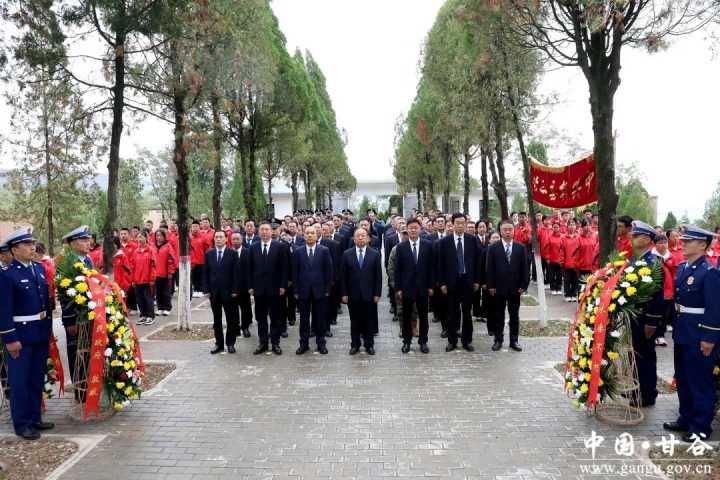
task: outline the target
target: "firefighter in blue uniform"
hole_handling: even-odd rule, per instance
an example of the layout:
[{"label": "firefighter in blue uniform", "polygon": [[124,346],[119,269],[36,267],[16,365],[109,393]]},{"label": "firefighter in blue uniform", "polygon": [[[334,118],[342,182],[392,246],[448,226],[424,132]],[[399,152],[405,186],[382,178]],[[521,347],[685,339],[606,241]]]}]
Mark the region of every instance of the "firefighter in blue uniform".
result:
[{"label": "firefighter in blue uniform", "polygon": [[[0,347],[0,388],[2,389],[2,393],[5,399],[9,399],[9,394],[6,362],[4,362],[4,353]],[[4,272],[12,261],[12,255],[8,246],[4,242],[0,242],[0,275]]]},{"label": "firefighter in blue uniform", "polygon": [[55,425],[41,420],[41,402],[49,352],[49,341],[52,330],[52,324],[48,282],[42,265],[33,261],[35,254],[35,241],[29,227],[15,232],[6,238],[5,242],[11,249],[14,259],[0,277],[0,332],[2,336],[8,369],[11,414],[14,428],[17,435],[28,440],[35,440],[41,437],[39,431],[51,429]]},{"label": "firefighter in blue uniform", "polygon": [[[633,400],[633,406],[640,407],[649,407],[654,405],[658,394],[656,386],[657,382],[657,358],[655,348],[655,340],[656,332],[664,312],[663,282],[662,277],[659,283],[660,287],[651,300],[642,307],[637,318],[631,321],[632,341],[637,368],[640,393],[639,401]],[[634,256],[632,262],[643,260],[651,268],[658,259],[652,253],[652,247],[657,235],[655,229],[646,223],[639,221],[634,221],[632,231]]]},{"label": "firefighter in blue uniform", "polygon": [[663,426],[666,430],[684,432],[683,441],[691,443],[697,439],[704,440],[708,439],[712,432],[711,424],[714,417],[717,398],[713,371],[720,352],[720,272],[709,264],[705,256],[705,252],[712,242],[713,233],[694,226],[689,226],[680,238],[683,244],[683,254],[687,261],[679,266],[675,282],[675,300],[676,310],[673,324],[674,358],[679,406],[679,416],[675,422],[667,422]]}]

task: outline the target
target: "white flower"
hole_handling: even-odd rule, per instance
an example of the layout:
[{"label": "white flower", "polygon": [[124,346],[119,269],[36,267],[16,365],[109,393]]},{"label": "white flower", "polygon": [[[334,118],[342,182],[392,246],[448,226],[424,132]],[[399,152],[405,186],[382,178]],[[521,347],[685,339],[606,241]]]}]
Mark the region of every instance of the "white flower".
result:
[{"label": "white flower", "polygon": [[622,296],[618,298],[618,304],[621,305],[621,306],[626,304],[627,303],[627,299],[623,296]]},{"label": "white flower", "polygon": [[634,264],[637,266],[647,266],[647,262],[643,260],[639,260]]},{"label": "white flower", "polygon": [[122,340],[120,339],[115,339],[115,344],[119,346],[123,345],[122,344]]},{"label": "white flower", "polygon": [[610,332],[610,336],[614,338],[618,338],[621,336],[621,332],[618,330],[614,330]]},{"label": "white flower", "polygon": [[85,277],[81,275],[82,276],[77,276],[75,277],[75,281],[79,281],[78,282],[86,280],[85,279]]},{"label": "white flower", "polygon": [[88,290],[86,293],[86,295],[88,299],[92,299],[93,297],[92,293]]},{"label": "white flower", "polygon": [[602,359],[601,364],[603,366],[604,366],[608,365],[609,362],[605,359]]},{"label": "white flower", "polygon": [[601,301],[601,299],[599,296],[597,299],[596,297],[595,304],[596,305],[600,305]]},{"label": "white flower", "polygon": [[651,277],[649,276],[643,276],[641,279],[642,282],[645,283],[652,283],[653,281]]},{"label": "white flower", "polygon": [[95,310],[95,309],[97,305],[95,302],[91,301],[88,304],[88,308],[91,310]]},{"label": "white flower", "polygon": [[626,268],[625,271],[627,273],[633,273],[634,271],[634,267],[631,266],[631,267]]},{"label": "white flower", "polygon": [[111,356],[113,351],[112,350],[111,348],[107,348],[104,353],[105,357],[109,357]]},{"label": "white flower", "polygon": [[106,307],[106,314],[110,314],[111,312],[111,311],[110,307]]},{"label": "white flower", "polygon": [[620,284],[620,287],[625,288],[627,288],[632,285],[629,282],[625,281]]},{"label": "white flower", "polygon": [[76,292],[75,288],[69,288],[66,292],[69,297],[75,297],[77,294],[77,290]]}]

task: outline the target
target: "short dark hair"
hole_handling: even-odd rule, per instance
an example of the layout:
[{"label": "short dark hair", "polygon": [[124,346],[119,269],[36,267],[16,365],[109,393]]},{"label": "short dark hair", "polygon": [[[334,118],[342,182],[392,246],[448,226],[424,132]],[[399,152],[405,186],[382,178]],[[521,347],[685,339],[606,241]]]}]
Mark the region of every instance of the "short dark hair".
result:
[{"label": "short dark hair", "polygon": [[220,229],[219,229],[215,231],[215,235],[218,235],[216,234],[220,233],[224,236],[226,237],[227,236],[224,230]]},{"label": "short dark hair", "polygon": [[623,216],[618,217],[617,222],[622,224],[627,228],[631,227],[633,222],[633,218],[627,215],[623,215]]},{"label": "short dark hair", "polygon": [[197,220],[193,220],[191,224],[191,225],[194,224],[200,225],[200,222]]},{"label": "short dark hair", "polygon": [[467,220],[466,215],[462,213],[456,212],[457,213],[453,213],[451,217],[451,221],[453,224],[455,220],[459,218],[461,218],[465,220]]},{"label": "short dark hair", "polygon": [[36,241],[36,252],[40,254],[44,254],[45,252],[45,247],[43,243],[38,241],[37,243]]},{"label": "short dark hair", "polygon": [[414,217],[412,217],[406,220],[406,229],[409,225],[413,224],[417,224],[420,225],[420,221],[416,218]]},{"label": "short dark hair", "polygon": [[124,227],[120,227],[119,231],[129,231],[128,227],[122,226]]},{"label": "short dark hair", "polygon": [[498,230],[500,230],[502,226],[502,225],[507,224],[511,225],[514,229],[514,225],[511,219],[505,218],[506,219],[502,219],[498,224]]},{"label": "short dark hair", "polygon": [[434,219],[434,223],[435,222],[441,221],[439,220],[445,221],[445,220],[444,216],[438,216]]}]

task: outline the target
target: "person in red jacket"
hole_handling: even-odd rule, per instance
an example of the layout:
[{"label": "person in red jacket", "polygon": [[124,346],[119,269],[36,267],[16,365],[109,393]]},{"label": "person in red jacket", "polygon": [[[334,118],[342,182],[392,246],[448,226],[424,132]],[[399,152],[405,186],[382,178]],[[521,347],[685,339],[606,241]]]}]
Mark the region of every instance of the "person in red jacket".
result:
[{"label": "person in red jacket", "polygon": [[556,295],[561,294],[562,282],[563,278],[562,273],[562,264],[563,256],[562,251],[563,241],[563,237],[561,233],[561,226],[559,222],[554,222],[552,226],[552,233],[547,237],[548,273],[551,294]]},{"label": "person in red jacket", "polygon": [[92,232],[91,241],[91,248],[88,254],[92,262],[94,269],[100,272],[104,272],[104,265],[103,250],[102,246],[97,243],[97,234]]},{"label": "person in red jacket", "polygon": [[56,292],[55,279],[56,269],[54,260],[50,256],[46,254],[45,245],[41,242],[36,242],[36,261],[42,264],[45,270],[45,274],[49,289],[50,305],[54,311],[55,306]]},{"label": "person in red jacket", "polygon": [[173,275],[177,268],[178,264],[173,245],[167,241],[167,235],[165,230],[159,229],[155,235],[157,253],[156,272],[155,286],[157,310],[159,315],[164,316],[168,316],[172,308]]},{"label": "person in red jacket", "polygon": [[200,226],[200,222],[194,220],[191,225],[191,231],[189,245],[190,249],[191,275],[193,293],[192,296],[196,298],[201,297],[205,294],[204,276],[205,253],[208,248],[206,233],[202,232]]},{"label": "person in red jacket", "polygon": [[122,247],[120,238],[115,239],[116,252],[112,262],[114,279],[125,295],[125,298],[127,302],[128,293],[131,289],[132,281],[132,273],[129,262],[129,257],[126,250]]},{"label": "person in red jacket", "polygon": [[[137,247],[137,241],[133,238],[130,230],[126,227],[122,227],[119,231],[120,248],[123,250],[125,256],[124,261],[131,278],[132,273],[130,265],[130,259],[134,251]],[[136,313],[138,308],[135,292],[130,279],[130,286],[125,290],[126,294],[126,304],[130,314]]]},{"label": "person in red jacket", "polygon": [[132,283],[135,290],[140,314],[140,318],[136,323],[140,325],[152,325],[155,321],[154,296],[152,292],[156,277],[156,250],[148,244],[145,232],[141,232],[137,235],[138,247],[134,251],[130,259],[130,263],[132,271]]},{"label": "person in red jacket", "polygon": [[540,249],[541,260],[543,271],[543,277],[545,280],[545,284],[546,288],[549,288],[549,278],[548,265],[549,245],[548,240],[550,235],[552,234],[551,217],[547,215],[542,215],[541,220],[539,223],[538,238]]},{"label": "person in red jacket", "polygon": [[567,232],[562,238],[562,247],[561,251],[562,259],[561,264],[563,267],[564,291],[565,301],[570,302],[577,301],[578,290],[579,286],[578,276],[580,264],[580,241],[576,229],[576,224],[574,220],[570,219],[567,224]]},{"label": "person in red jacket", "polygon": [[597,256],[599,252],[599,243],[597,234],[593,232],[591,225],[585,218],[581,222],[581,229],[578,237],[579,241],[579,276],[582,277],[590,274],[598,268],[596,266],[598,261]]},{"label": "person in red jacket", "polygon": [[674,229],[669,229],[666,233],[668,240],[668,250],[673,258],[674,263],[677,267],[686,260],[683,254],[682,242],[679,241],[680,235],[678,231]]},{"label": "person in red jacket", "polygon": [[674,314],[674,283],[678,268],[675,259],[669,250],[667,237],[664,233],[657,236],[655,242],[655,246],[652,251],[655,256],[661,260],[663,269],[663,292],[664,306],[663,317],[657,328],[655,341],[656,345],[664,347],[668,345],[664,338],[668,325],[672,325],[672,321]]},{"label": "person in red jacket", "polygon": [[632,237],[631,233],[633,220],[631,216],[623,215],[617,219],[617,236],[616,249],[619,254],[624,255],[624,258],[629,259],[633,257]]}]

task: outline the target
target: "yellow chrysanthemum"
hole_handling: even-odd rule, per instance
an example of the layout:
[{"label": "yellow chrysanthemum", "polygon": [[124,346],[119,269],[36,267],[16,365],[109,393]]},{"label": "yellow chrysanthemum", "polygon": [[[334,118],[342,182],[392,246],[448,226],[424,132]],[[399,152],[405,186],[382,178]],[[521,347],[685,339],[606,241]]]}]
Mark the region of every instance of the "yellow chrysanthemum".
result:
[{"label": "yellow chrysanthemum", "polygon": [[85,266],[83,262],[78,262],[80,261],[73,263],[73,267],[77,269],[84,269]]},{"label": "yellow chrysanthemum", "polygon": [[129,386],[125,388],[124,393],[126,396],[132,394],[133,392],[133,387],[131,386]]},{"label": "yellow chrysanthemum", "polygon": [[75,287],[78,292],[83,293],[87,291],[88,289],[88,285],[84,282],[80,282],[76,284]]},{"label": "yellow chrysanthemum", "polygon": [[114,323],[111,323],[107,324],[107,331],[111,333],[114,331],[115,327],[113,324]]},{"label": "yellow chrysanthemum", "polygon": [[572,382],[567,382],[566,386],[567,390],[571,390],[573,389],[573,385]]},{"label": "yellow chrysanthemum", "polygon": [[578,362],[578,364],[581,368],[585,368],[585,367],[587,364],[587,360],[585,357],[581,357]]},{"label": "yellow chrysanthemum", "polygon": [[715,366],[713,371],[713,375],[720,375],[720,367],[716,366]]},{"label": "yellow chrysanthemum", "polygon": [[614,312],[617,308],[617,305],[615,303],[611,303],[608,308],[609,313],[610,312]]},{"label": "yellow chrysanthemum", "polygon": [[626,280],[633,283],[637,282],[638,280],[639,279],[637,274],[633,273],[629,273],[626,277]]},{"label": "yellow chrysanthemum", "polygon": [[644,276],[646,276],[651,275],[652,271],[651,269],[647,267],[644,267],[638,270],[639,275]]},{"label": "yellow chrysanthemum", "polygon": [[591,378],[591,374],[586,372],[584,376],[584,377],[587,382],[589,382]]},{"label": "yellow chrysanthemum", "polygon": [[594,324],[596,320],[596,316],[594,315],[592,315],[589,320],[590,323],[593,324]]},{"label": "yellow chrysanthemum", "polygon": [[588,387],[587,383],[582,383],[579,389],[581,393],[587,393],[588,389]]},{"label": "yellow chrysanthemum", "polygon": [[115,386],[119,390],[123,389],[125,387],[125,383],[123,382],[117,382]]},{"label": "yellow chrysanthemum", "polygon": [[111,362],[111,366],[114,367],[122,366],[124,364],[121,361],[117,360],[112,360]]},{"label": "yellow chrysanthemum", "polygon": [[107,304],[111,304],[113,300],[113,297],[111,295],[107,295],[105,298],[106,305]]},{"label": "yellow chrysanthemum", "polygon": [[600,386],[604,385],[604,383],[602,379],[600,378],[598,382],[599,387]]},{"label": "yellow chrysanthemum", "polygon": [[618,290],[614,290],[612,294],[612,299],[616,299],[620,296],[621,292]]},{"label": "yellow chrysanthemum", "polygon": [[88,313],[88,319],[92,321],[93,320],[95,319],[96,315],[95,311],[92,311]]},{"label": "yellow chrysanthemum", "polygon": [[614,266],[620,268],[618,267],[622,267],[625,263],[625,261],[623,260],[618,260],[613,263]]},{"label": "yellow chrysanthemum", "polygon": [[86,303],[87,299],[85,296],[81,295],[77,295],[74,300],[78,305],[82,305]]},{"label": "yellow chrysanthemum", "polygon": [[115,402],[113,406],[116,411],[124,410],[123,409],[123,404],[120,402]]},{"label": "yellow chrysanthemum", "polygon": [[637,288],[632,286],[631,286],[626,289],[626,294],[630,297],[634,296],[637,292]]},{"label": "yellow chrysanthemum", "polygon": [[65,288],[66,288],[70,286],[72,282],[69,278],[64,278],[59,282],[60,287]]},{"label": "yellow chrysanthemum", "polygon": [[572,403],[574,407],[579,409],[580,408],[580,404],[579,400],[575,399],[572,402]]},{"label": "yellow chrysanthemum", "polygon": [[578,345],[577,353],[580,355],[584,355],[585,351],[585,349],[581,344],[579,347]]},{"label": "yellow chrysanthemum", "polygon": [[619,358],[619,354],[618,353],[613,351],[608,351],[607,354],[608,358],[613,361],[618,359]]}]

